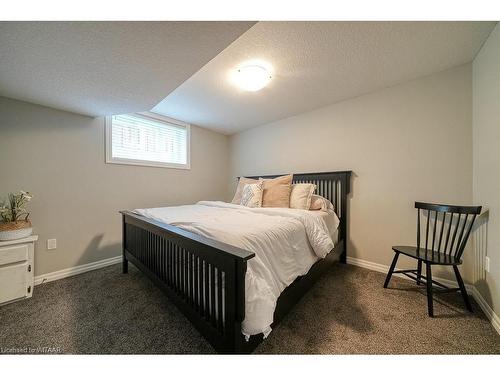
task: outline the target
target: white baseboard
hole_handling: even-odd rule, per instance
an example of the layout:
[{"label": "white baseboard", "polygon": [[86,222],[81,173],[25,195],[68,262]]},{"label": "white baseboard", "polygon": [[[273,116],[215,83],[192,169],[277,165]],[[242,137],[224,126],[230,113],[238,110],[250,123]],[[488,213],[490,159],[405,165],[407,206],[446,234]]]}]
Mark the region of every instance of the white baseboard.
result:
[{"label": "white baseboard", "polygon": [[[388,270],[389,270],[389,266],[368,261],[357,258],[347,257],[347,263],[368,269],[387,274]],[[454,288],[459,286],[455,280],[450,280],[437,277],[433,277],[433,281],[434,280],[448,287]],[[472,285],[466,284],[466,288],[468,292],[472,292]],[[407,278],[402,274],[393,274],[393,277]],[[394,269],[398,271],[398,268]]]},{"label": "white baseboard", "polygon": [[[489,320],[496,331],[500,336],[500,319],[488,304],[474,285],[465,284],[467,291],[475,300],[481,308]],[[387,273],[389,269],[389,266],[351,257],[347,257],[347,263],[364,268],[383,273]],[[449,287],[459,287],[455,280],[450,280],[441,278],[433,277],[433,279]],[[394,277],[406,277],[402,274],[393,274]]]},{"label": "white baseboard", "polygon": [[490,321],[492,325],[500,336],[500,319],[498,315],[494,312],[480,293],[475,286],[471,286],[471,294],[483,311],[484,313]]},{"label": "white baseboard", "polygon": [[35,285],[38,285],[47,282],[53,281],[72,276],[98,269],[115,264],[122,262],[122,256],[118,256],[116,257],[110,258],[94,262],[57,271],[41,275],[35,277]]}]

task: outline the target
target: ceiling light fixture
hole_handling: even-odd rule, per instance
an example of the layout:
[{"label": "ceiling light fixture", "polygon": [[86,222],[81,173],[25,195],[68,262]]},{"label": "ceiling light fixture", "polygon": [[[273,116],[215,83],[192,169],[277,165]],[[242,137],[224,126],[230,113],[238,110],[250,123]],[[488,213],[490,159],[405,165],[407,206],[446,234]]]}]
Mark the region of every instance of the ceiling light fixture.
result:
[{"label": "ceiling light fixture", "polygon": [[248,62],[239,67],[233,74],[233,82],[239,87],[244,90],[253,92],[258,91],[265,87],[270,81],[272,77],[269,67],[264,66],[269,64],[258,62]]}]

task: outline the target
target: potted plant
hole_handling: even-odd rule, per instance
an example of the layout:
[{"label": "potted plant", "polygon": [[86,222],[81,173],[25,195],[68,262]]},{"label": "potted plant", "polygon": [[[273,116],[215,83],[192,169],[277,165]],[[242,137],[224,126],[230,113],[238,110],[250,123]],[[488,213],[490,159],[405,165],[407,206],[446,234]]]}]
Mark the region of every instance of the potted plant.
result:
[{"label": "potted plant", "polygon": [[18,193],[9,193],[7,200],[0,203],[0,240],[12,240],[26,237],[32,235],[32,227],[29,219],[29,212],[23,207],[32,199],[33,195],[28,192],[21,191]]}]

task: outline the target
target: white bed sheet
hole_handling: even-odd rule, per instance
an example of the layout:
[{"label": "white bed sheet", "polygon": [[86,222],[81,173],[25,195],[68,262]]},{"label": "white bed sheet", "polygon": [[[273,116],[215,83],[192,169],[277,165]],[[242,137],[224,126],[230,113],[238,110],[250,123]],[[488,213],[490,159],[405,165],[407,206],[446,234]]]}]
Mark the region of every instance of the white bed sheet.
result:
[{"label": "white bed sheet", "polygon": [[248,261],[245,289],[246,293],[245,318],[242,324],[242,333],[247,336],[262,333],[267,336],[270,332],[277,300],[282,291],[298,277],[307,273],[312,265],[320,258],[324,258],[333,248],[337,238],[338,218],[334,212],[312,211],[284,208],[251,208],[223,202],[201,201],[194,205],[141,209],[133,210],[137,214],[179,227],[188,231],[254,252],[256,256]]},{"label": "white bed sheet", "polygon": [[330,236],[334,244],[336,244],[338,240],[338,232],[339,220],[336,214],[333,210],[323,211],[319,210],[315,211],[309,211],[311,214],[316,215],[320,217],[324,220],[330,234]]}]

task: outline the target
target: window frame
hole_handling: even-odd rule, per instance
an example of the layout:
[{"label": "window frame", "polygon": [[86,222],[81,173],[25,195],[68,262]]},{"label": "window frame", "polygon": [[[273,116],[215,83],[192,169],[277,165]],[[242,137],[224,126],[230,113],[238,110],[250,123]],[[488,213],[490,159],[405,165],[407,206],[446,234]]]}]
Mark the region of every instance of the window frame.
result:
[{"label": "window frame", "polygon": [[131,159],[112,157],[112,116],[105,116],[105,162],[111,164],[116,164],[138,166],[155,167],[175,169],[184,169],[188,170],[191,169],[190,160],[190,154],[191,148],[190,144],[191,136],[191,129],[190,124],[151,112],[142,112],[129,114],[134,116],[141,117],[148,119],[152,119],[165,124],[183,127],[186,129],[186,164],[171,163],[163,162],[150,161],[138,159]]}]

